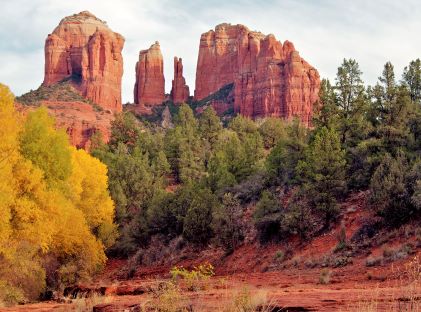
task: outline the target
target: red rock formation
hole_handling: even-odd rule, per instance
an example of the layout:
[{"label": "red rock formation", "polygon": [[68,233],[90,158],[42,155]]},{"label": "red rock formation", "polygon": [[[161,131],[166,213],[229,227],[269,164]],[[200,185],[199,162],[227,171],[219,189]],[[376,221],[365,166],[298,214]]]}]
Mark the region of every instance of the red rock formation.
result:
[{"label": "red rock formation", "polygon": [[141,110],[146,106],[161,105],[165,98],[165,81],[163,71],[163,57],[160,48],[159,42],[155,42],[149,49],[140,51],[139,56],[139,60],[136,64],[136,81],[134,89],[134,101]]},{"label": "red rock formation", "polygon": [[171,98],[174,103],[181,103],[186,102],[190,94],[189,89],[189,88],[186,84],[185,77],[184,79],[183,72],[183,68],[182,59],[180,58],[174,57],[174,78],[172,81],[172,83]]},{"label": "red rock formation", "polygon": [[[110,135],[110,126],[111,122],[114,118],[114,115],[109,111],[104,110],[98,111],[90,104],[83,102],[73,101],[75,102],[53,101],[43,101],[39,104],[47,107],[49,112],[55,119],[57,128],[65,130],[69,136],[70,143],[79,148],[90,149],[91,137],[95,132],[101,132],[104,142],[108,142]],[[37,106],[33,106],[23,105],[17,102],[15,102],[16,109],[24,114],[37,108]]]},{"label": "red rock formation", "polygon": [[52,33],[47,38],[45,44],[45,68],[44,85],[48,86],[64,79],[71,79],[73,84],[81,94],[103,108],[113,111],[121,111],[121,80],[123,72],[123,62],[121,53],[124,43],[124,39],[121,35],[110,30],[105,23],[88,12],[83,12],[64,18]]},{"label": "red rock formation", "polygon": [[299,56],[292,43],[286,41],[283,45],[272,35],[266,36],[259,32],[254,32],[242,25],[221,24],[209,32],[202,34],[200,44],[198,61],[197,65],[195,99],[200,100],[217,91],[228,84],[234,83],[234,111],[253,118],[272,116],[289,119],[296,115],[306,124],[310,126],[313,106],[317,99],[320,85],[320,79],[317,71]]}]

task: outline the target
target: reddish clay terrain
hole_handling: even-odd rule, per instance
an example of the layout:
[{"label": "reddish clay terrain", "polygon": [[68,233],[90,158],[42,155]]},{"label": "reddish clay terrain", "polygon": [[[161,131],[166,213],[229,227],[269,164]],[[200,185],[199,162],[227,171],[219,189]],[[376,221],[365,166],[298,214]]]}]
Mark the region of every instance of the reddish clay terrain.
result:
[{"label": "reddish clay terrain", "polygon": [[[91,105],[84,102],[41,101],[41,105],[47,107],[50,113],[54,116],[56,116],[56,124],[57,128],[65,130],[69,137],[70,143],[77,148],[83,148],[89,150],[91,142],[91,136],[98,131],[100,132],[104,141],[108,141],[110,134],[110,122],[114,119],[114,115],[108,111],[98,111]],[[17,104],[17,109],[25,114],[26,113],[35,108]]]},{"label": "reddish clay terrain", "polygon": [[24,114],[41,106],[45,106],[49,112],[56,120],[57,128],[63,129],[68,133],[71,144],[79,148],[89,149],[91,142],[91,137],[95,132],[100,132],[104,141],[108,141],[110,134],[110,128],[111,122],[114,118],[114,114],[111,110],[106,110],[79,95],[73,86],[68,82],[61,82],[49,87],[42,86],[38,89],[30,92],[16,99],[15,103],[16,109]]},{"label": "reddish clay terrain", "polygon": [[[263,311],[419,311],[421,290],[420,268],[421,264],[415,228],[408,226],[388,233],[384,231],[373,237],[367,245],[367,241],[357,243],[352,239],[371,218],[371,214],[366,209],[366,193],[359,193],[351,196],[341,207],[341,215],[349,247],[342,251],[335,251],[341,226],[337,226],[329,231],[307,242],[295,240],[283,243],[262,246],[258,243],[247,242],[233,253],[226,256],[221,249],[208,249],[201,252],[185,247],[179,253],[164,256],[154,264],[149,266],[141,265],[136,268],[132,277],[127,279],[127,270],[131,266],[126,260],[110,260],[104,273],[92,283],[78,286],[67,290],[67,294],[88,294],[93,291],[100,293],[100,297],[88,303],[97,311],[138,311],[156,301],[163,286],[170,277],[169,272],[174,265],[190,268],[208,262],[214,265],[216,275],[207,280],[202,281],[198,291],[189,291],[186,282],[182,280],[178,282],[181,292],[181,297],[171,297],[174,305],[178,304],[196,311],[226,311],[242,294],[247,294],[256,305],[261,304]],[[6,309],[4,311],[67,311],[76,310],[80,303],[78,300],[64,299],[68,303],[47,302]],[[413,245],[413,249],[398,257],[388,258],[389,253],[404,245]],[[285,259],[278,259],[276,255],[279,250],[285,251]],[[370,264],[371,259],[383,259],[374,265]],[[344,263],[343,257],[350,258]]]}]

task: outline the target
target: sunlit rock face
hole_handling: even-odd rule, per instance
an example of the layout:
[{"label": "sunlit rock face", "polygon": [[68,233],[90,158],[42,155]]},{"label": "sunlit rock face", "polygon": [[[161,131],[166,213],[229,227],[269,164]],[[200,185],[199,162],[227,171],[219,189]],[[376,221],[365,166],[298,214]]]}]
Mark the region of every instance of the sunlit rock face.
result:
[{"label": "sunlit rock face", "polygon": [[320,79],[318,71],[301,58],[291,42],[285,40],[283,44],[272,35],[265,35],[259,32],[251,31],[245,26],[241,25],[221,24],[201,35],[196,75],[196,87],[194,95],[196,100],[200,100],[216,92],[226,85],[234,83],[234,111],[248,117],[255,118],[273,116],[288,119],[298,117],[305,125],[311,125],[313,106],[317,100],[320,86]]},{"label": "sunlit rock face", "polygon": [[160,48],[159,42],[155,42],[149,49],[140,51],[139,54],[139,59],[136,65],[136,81],[134,89],[134,101],[137,105],[139,109],[143,109],[146,106],[160,105],[165,99],[165,80],[163,70],[163,57]]},{"label": "sunlit rock face", "polygon": [[172,83],[171,98],[174,103],[182,103],[187,101],[189,97],[190,93],[189,88],[186,84],[186,81],[183,75],[183,68],[182,59],[177,57],[174,57],[174,78],[172,81]]},{"label": "sunlit rock face", "polygon": [[122,111],[121,94],[121,82],[123,71],[123,61],[121,52],[124,45],[124,38],[119,34],[112,31],[105,22],[97,18],[91,13],[85,11],[71,16],[65,17],[47,38],[45,44],[45,68],[44,85],[49,86],[68,78],[77,90],[85,97],[105,109],[117,112]]}]

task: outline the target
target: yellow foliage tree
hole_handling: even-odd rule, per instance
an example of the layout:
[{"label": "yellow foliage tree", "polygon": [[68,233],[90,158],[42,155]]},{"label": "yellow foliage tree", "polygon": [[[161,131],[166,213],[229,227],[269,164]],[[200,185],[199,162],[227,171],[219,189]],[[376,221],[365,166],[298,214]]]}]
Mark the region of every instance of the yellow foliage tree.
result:
[{"label": "yellow foliage tree", "polygon": [[[71,147],[64,132],[54,130],[54,120],[48,116],[47,110],[42,108],[30,113],[22,125],[23,118],[14,111],[14,97],[7,87],[0,84],[0,249],[0,307],[3,300],[7,304],[28,299],[36,299],[45,288],[47,275],[54,276],[59,275],[59,280],[55,284],[75,282],[80,279],[89,277],[104,265],[106,258],[103,247],[113,243],[116,231],[113,221],[114,213],[114,205],[108,193],[107,169],[103,164],[83,151],[79,151]],[[47,259],[59,264],[52,272],[48,271]]]},{"label": "yellow foliage tree", "polygon": [[13,176],[13,164],[15,163],[18,156],[18,141],[17,137],[20,129],[16,114],[13,107],[14,98],[8,87],[0,83],[0,169],[0,216],[0,254],[5,254],[7,247],[8,239],[11,233],[10,221],[11,215],[10,205],[13,201],[14,196],[12,187],[10,183]]},{"label": "yellow foliage tree", "polygon": [[114,204],[108,192],[108,186],[107,167],[97,159],[91,156],[83,150],[77,150],[72,147],[72,173],[68,181],[71,189],[71,199],[77,209],[82,211],[91,230],[104,244],[107,247],[111,246],[115,241],[117,230],[113,222],[114,210]]},{"label": "yellow foliage tree", "polygon": [[59,185],[69,177],[71,173],[71,153],[69,147],[69,140],[64,130],[56,130],[54,126],[55,122],[53,118],[48,115],[48,111],[45,107],[41,107],[33,112],[29,113],[25,122],[20,138],[20,147],[22,154],[26,159],[31,160],[33,164],[42,170],[45,176],[45,179],[49,185],[55,187]]}]

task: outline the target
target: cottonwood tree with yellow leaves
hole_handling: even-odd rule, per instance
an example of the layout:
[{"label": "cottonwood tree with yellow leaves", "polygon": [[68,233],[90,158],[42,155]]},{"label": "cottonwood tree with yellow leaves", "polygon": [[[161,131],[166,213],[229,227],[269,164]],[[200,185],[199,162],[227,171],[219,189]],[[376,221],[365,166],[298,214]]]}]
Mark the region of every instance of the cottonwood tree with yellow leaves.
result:
[{"label": "cottonwood tree with yellow leaves", "polygon": [[0,184],[0,306],[36,299],[47,289],[56,289],[83,279],[87,279],[104,265],[106,258],[104,249],[114,243],[117,234],[114,220],[114,204],[108,193],[107,169],[105,165],[85,152],[71,147],[65,133],[54,129],[54,121],[48,114],[45,108],[36,109],[25,118],[17,113],[14,108],[14,96],[6,86],[0,84]]}]

